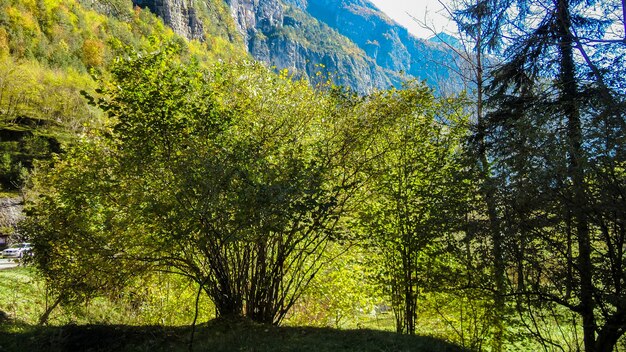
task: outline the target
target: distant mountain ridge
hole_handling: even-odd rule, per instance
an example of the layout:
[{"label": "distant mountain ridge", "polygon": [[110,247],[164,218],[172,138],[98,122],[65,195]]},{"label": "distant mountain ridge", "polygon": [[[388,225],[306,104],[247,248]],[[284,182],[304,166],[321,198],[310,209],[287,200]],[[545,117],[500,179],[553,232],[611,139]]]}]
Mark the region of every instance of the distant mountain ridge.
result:
[{"label": "distant mountain ridge", "polygon": [[[298,75],[306,76],[314,83],[326,78],[329,73],[337,84],[348,86],[361,93],[366,93],[376,89],[385,89],[409,78],[418,78],[435,87],[441,82],[458,80],[445,65],[454,62],[452,52],[444,45],[416,38],[403,27],[396,23],[367,0],[224,0],[229,9],[236,28],[249,53],[255,58],[279,69],[288,69]],[[202,0],[133,0],[134,4],[154,12],[179,34],[189,39],[202,39],[203,20],[198,15],[198,11],[214,11],[216,1]]]}]

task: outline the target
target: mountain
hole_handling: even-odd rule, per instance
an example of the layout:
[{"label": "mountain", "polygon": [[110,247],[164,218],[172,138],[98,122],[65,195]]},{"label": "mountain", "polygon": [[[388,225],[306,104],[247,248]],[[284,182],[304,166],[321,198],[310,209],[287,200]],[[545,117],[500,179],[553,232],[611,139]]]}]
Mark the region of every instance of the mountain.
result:
[{"label": "mountain", "polygon": [[430,38],[428,40],[429,42],[434,43],[443,44],[447,46],[455,48],[462,49],[463,47],[462,43],[458,38],[443,32],[434,35]]},{"label": "mountain", "polygon": [[455,61],[453,55],[445,46],[414,37],[406,29],[392,20],[367,0],[309,0],[306,5],[307,12],[320,21],[324,22],[342,35],[348,38],[374,59],[377,65],[388,71],[395,72],[402,72],[409,76],[416,77],[426,81],[435,88],[442,80],[451,80],[450,69],[444,65]]},{"label": "mountain", "polygon": [[[279,69],[288,69],[297,75],[306,76],[314,82],[325,80],[330,74],[336,83],[351,87],[357,92],[364,93],[397,85],[404,79],[416,77],[435,87],[442,81],[455,81],[451,69],[443,64],[454,62],[452,52],[444,45],[416,38],[403,27],[397,24],[367,0],[225,0],[237,30],[248,52],[255,58]],[[197,14],[203,6],[210,12],[215,10],[207,7],[207,0],[188,1],[184,0],[134,0],[135,5],[151,9],[179,34],[189,39],[202,39],[202,22]]]}]

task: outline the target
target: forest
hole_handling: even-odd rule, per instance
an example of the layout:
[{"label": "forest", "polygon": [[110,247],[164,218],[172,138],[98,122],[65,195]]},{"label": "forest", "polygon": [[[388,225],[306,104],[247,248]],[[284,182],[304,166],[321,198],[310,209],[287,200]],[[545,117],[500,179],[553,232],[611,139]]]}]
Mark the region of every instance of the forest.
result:
[{"label": "forest", "polygon": [[[340,329],[384,329],[403,335],[431,336],[469,351],[626,351],[626,22],[625,1],[535,0],[455,0],[447,10],[459,29],[459,44],[449,45],[465,85],[449,95],[410,78],[399,86],[362,95],[334,84],[332,75],[322,70],[312,79],[250,60],[237,45],[220,37],[229,27],[210,29],[204,42],[182,40],[149,12],[117,1],[2,0],[0,4],[0,182],[3,192],[23,197],[26,217],[14,230],[14,237],[33,243],[32,254],[17,271],[38,284],[37,301],[27,314],[5,276],[0,287],[0,331],[13,334],[26,326],[73,326],[76,322],[149,326],[191,326],[191,342],[198,326],[210,320],[245,321],[270,328],[316,326]],[[112,310],[90,317],[100,304]]]}]

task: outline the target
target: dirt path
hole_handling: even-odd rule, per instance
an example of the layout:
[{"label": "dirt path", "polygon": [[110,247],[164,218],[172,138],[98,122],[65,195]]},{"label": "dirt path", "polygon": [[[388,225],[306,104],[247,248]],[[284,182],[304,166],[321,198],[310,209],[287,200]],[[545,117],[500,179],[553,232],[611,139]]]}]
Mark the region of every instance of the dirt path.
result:
[{"label": "dirt path", "polygon": [[9,259],[1,258],[0,261],[0,270],[3,270],[12,268],[17,267],[19,263],[13,259]]}]

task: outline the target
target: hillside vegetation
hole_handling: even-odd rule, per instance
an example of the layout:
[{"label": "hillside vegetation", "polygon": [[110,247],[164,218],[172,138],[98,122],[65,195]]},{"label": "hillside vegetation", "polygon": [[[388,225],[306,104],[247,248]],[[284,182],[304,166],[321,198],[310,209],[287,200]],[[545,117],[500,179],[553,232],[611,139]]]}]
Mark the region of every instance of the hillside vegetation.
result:
[{"label": "hillside vegetation", "polygon": [[28,170],[32,168],[34,160],[46,159],[85,132],[88,126],[96,126],[102,122],[103,115],[95,109],[89,107],[79,92],[84,90],[91,91],[95,86],[93,76],[108,75],[108,66],[117,58],[123,57],[128,50],[139,50],[157,47],[159,42],[176,41],[185,47],[185,55],[197,57],[201,61],[207,62],[245,57],[243,50],[220,35],[221,31],[207,29],[207,40],[202,43],[186,41],[176,35],[159,19],[148,11],[132,7],[130,2],[56,1],[3,1],[0,5],[0,156],[0,183],[4,190],[18,190]]}]

